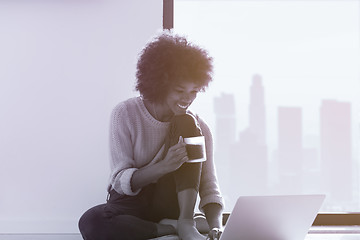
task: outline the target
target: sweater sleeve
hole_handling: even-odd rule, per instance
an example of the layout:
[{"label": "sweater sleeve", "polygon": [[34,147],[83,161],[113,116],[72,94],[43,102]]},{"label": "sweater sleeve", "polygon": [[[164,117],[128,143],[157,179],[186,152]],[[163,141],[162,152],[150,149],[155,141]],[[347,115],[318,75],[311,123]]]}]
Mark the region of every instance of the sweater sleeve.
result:
[{"label": "sweater sleeve", "polygon": [[200,191],[199,189],[200,199],[199,208],[202,212],[204,206],[210,203],[216,203],[220,205],[224,208],[224,201],[220,191],[216,173],[216,170],[213,157],[213,143],[211,131],[205,122],[198,117],[199,122],[202,132],[205,137],[205,141],[206,151],[207,160],[203,164],[202,172],[201,176],[200,185]]},{"label": "sweater sleeve", "polygon": [[110,184],[109,188],[113,188],[117,192],[120,194],[129,195],[136,195],[142,190],[140,189],[134,192],[131,188],[131,179],[133,174],[137,169],[135,165],[132,143],[131,128],[130,129],[131,123],[129,113],[125,104],[122,103],[115,107],[111,115],[110,130],[110,168],[111,166]]}]

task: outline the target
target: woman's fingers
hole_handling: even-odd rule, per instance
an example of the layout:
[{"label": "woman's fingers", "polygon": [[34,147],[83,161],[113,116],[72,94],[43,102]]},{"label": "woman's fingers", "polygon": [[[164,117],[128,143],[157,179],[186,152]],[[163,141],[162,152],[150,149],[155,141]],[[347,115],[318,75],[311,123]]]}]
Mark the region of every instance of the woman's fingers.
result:
[{"label": "woman's fingers", "polygon": [[181,160],[182,163],[184,163],[188,161],[189,160],[187,155],[185,155]]},{"label": "woman's fingers", "polygon": [[213,228],[213,230],[212,228],[208,234],[208,238],[206,239],[213,240],[219,240],[222,233],[222,231],[218,228]]},{"label": "woman's fingers", "polygon": [[181,154],[187,154],[186,150],[186,146],[185,148],[186,144],[184,143],[179,143],[175,145],[170,148],[169,151],[176,155]]},{"label": "woman's fingers", "polygon": [[182,141],[180,143],[180,140],[177,144],[173,145],[170,149],[176,149],[174,150],[181,148],[185,148],[186,144]]},{"label": "woman's fingers", "polygon": [[188,158],[186,148],[186,144],[182,141],[179,140],[179,143],[178,143],[173,146],[169,148],[168,156],[168,160],[172,162],[174,164],[176,164],[176,168],[177,167],[181,166],[184,162],[188,161]]},{"label": "woman's fingers", "polygon": [[167,154],[166,160],[169,164],[173,165],[174,170],[180,167],[181,165],[189,160],[187,155],[186,144],[183,140],[182,136],[180,136],[179,139],[178,143],[170,147]]},{"label": "woman's fingers", "polygon": [[176,150],[175,149],[175,153],[174,155],[176,156],[174,156],[178,161],[183,162],[187,161],[188,160],[187,153],[185,148],[180,148]]}]

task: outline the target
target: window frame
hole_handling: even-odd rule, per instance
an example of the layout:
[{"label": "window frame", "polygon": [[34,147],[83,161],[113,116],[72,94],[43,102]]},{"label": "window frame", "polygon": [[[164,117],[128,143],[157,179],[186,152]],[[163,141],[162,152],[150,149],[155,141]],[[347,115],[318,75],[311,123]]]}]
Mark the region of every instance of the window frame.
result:
[{"label": "window frame", "polygon": [[[312,225],[313,226],[359,226],[360,224],[360,213],[355,212],[343,213],[339,213],[333,212],[335,213],[318,213]],[[230,214],[230,212],[224,212],[223,215],[223,225],[225,225],[227,221]]]}]

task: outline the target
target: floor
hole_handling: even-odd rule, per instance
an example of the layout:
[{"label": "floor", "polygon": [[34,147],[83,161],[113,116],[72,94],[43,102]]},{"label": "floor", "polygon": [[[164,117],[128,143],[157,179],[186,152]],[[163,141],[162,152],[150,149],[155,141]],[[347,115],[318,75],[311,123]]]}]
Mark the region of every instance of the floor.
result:
[{"label": "floor", "polygon": [[[80,234],[0,234],[0,240],[82,240],[82,239]],[[358,240],[360,239],[360,235],[356,234],[309,234],[306,238],[305,240]]]},{"label": "floor", "polygon": [[[340,227],[332,228],[327,227],[325,228],[320,227],[311,229],[311,233],[306,236],[305,240],[360,240],[360,226],[355,226],[351,227],[338,228]],[[70,234],[0,234],[0,240],[82,240],[82,236],[78,233]],[[165,237],[157,238],[157,240],[173,240],[178,238],[174,236],[169,236]]]},{"label": "floor", "polygon": [[80,234],[0,234],[0,240],[82,240],[82,238]]},{"label": "floor", "polygon": [[[0,240],[83,240],[80,234],[0,234]],[[149,239],[152,240],[178,240],[180,239],[176,236],[166,236],[157,238],[153,239]]]}]

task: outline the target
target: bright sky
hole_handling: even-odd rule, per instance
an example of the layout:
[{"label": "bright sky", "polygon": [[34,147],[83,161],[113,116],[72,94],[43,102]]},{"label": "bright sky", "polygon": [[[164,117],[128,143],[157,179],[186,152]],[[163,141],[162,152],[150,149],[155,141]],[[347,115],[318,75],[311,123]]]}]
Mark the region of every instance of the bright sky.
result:
[{"label": "bright sky", "polygon": [[203,115],[206,114],[210,125],[214,125],[214,119],[212,105],[203,103],[212,102],[213,96],[219,96],[221,92],[236,94],[236,102],[239,126],[239,131],[247,127],[249,90],[252,76],[259,73],[263,78],[268,121],[268,140],[270,144],[276,144],[276,115],[278,106],[299,106],[303,108],[304,135],[314,134],[318,135],[319,108],[322,99],[332,99],[351,102],[353,107],[354,138],[359,136],[360,84],[360,75],[359,71],[360,61],[360,1],[352,0],[344,0],[294,1],[290,0],[272,1],[191,1],[175,0],[174,10],[174,30],[179,33],[183,33],[196,42],[208,49],[215,61],[215,72],[214,81],[205,95],[199,97],[193,108]]}]

